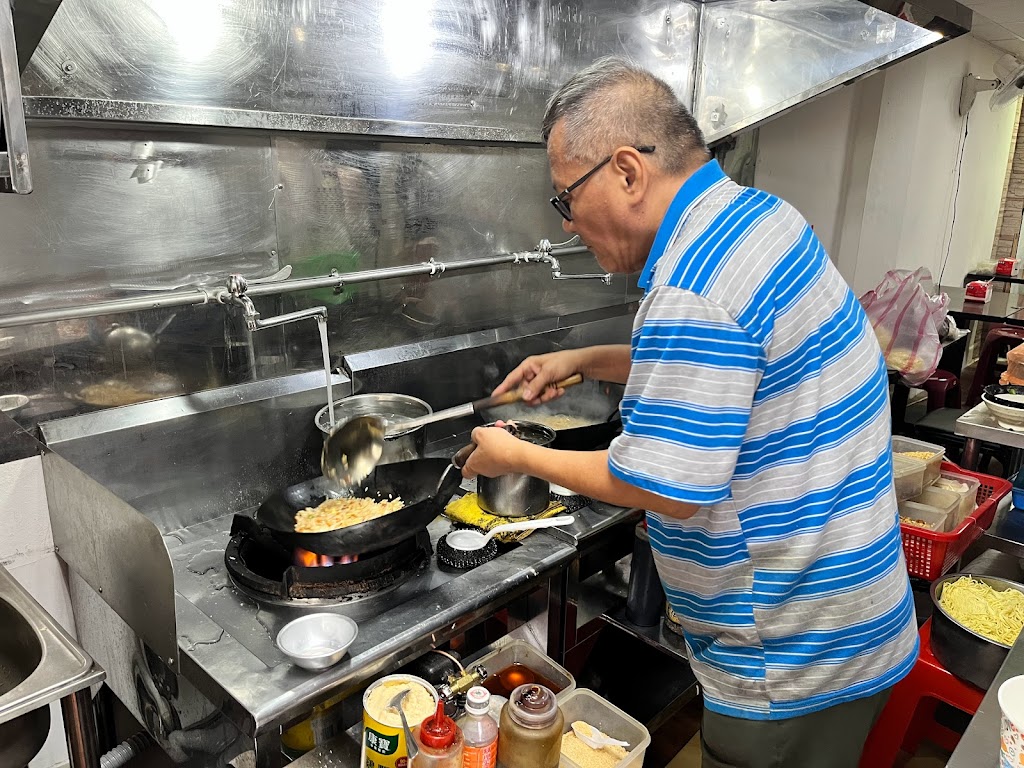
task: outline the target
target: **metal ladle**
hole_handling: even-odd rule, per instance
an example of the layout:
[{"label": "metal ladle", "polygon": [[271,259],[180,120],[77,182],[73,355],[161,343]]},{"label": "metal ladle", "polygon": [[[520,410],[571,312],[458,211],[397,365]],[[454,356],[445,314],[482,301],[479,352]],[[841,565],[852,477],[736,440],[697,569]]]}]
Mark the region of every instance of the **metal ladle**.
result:
[{"label": "metal ladle", "polygon": [[[336,427],[325,440],[321,458],[321,467],[324,477],[345,486],[352,486],[362,481],[372,472],[383,453],[384,441],[390,434],[405,433],[436,422],[469,416],[494,407],[520,402],[523,398],[522,387],[497,396],[490,396],[468,403],[409,420],[390,423],[378,416],[362,416],[351,419]],[[581,383],[583,379],[582,375],[576,374],[550,386],[554,389],[562,389]],[[468,455],[463,448],[459,453],[463,464]],[[455,465],[461,468],[461,464],[456,460]]]},{"label": "metal ladle", "polygon": [[522,531],[571,525],[575,520],[573,515],[562,515],[546,519],[532,520],[498,525],[485,534],[475,530],[455,530],[447,534],[446,539],[447,544],[453,548],[462,551],[477,551],[483,549],[492,538],[501,533]]},{"label": "metal ladle", "polygon": [[151,334],[139,328],[127,325],[113,324],[103,337],[104,344],[110,352],[120,357],[127,362],[137,362],[152,359],[155,353],[158,337],[170,324],[175,318],[178,313],[173,313],[159,325],[157,329]]}]

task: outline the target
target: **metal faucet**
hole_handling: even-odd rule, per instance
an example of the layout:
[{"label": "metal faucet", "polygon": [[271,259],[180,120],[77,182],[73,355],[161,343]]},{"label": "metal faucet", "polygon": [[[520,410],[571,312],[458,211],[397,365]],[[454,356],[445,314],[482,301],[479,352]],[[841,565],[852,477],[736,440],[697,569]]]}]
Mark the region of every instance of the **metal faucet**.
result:
[{"label": "metal faucet", "polygon": [[327,310],[326,306],[313,307],[264,319],[256,309],[252,301],[246,294],[248,283],[242,275],[232,273],[226,283],[225,290],[217,294],[217,302],[224,304],[229,304],[241,307],[247,328],[251,332],[286,324],[305,319],[327,320]]},{"label": "metal faucet", "polygon": [[[560,263],[556,257],[551,254],[554,247],[548,239],[541,239],[535,251],[540,254],[538,260],[547,262],[551,265],[553,279],[558,280],[597,279],[606,285],[610,285],[612,280],[612,273],[562,274]],[[572,243],[578,238],[575,236],[559,246],[564,246]]]}]

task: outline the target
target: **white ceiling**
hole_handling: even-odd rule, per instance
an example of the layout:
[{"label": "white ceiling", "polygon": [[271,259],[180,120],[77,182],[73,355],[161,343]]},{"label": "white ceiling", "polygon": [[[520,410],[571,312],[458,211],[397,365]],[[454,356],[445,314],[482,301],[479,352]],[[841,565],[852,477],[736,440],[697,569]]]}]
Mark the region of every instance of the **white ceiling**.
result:
[{"label": "white ceiling", "polygon": [[1024,58],[1024,0],[958,0],[975,12],[972,32],[975,36],[1019,57]]}]

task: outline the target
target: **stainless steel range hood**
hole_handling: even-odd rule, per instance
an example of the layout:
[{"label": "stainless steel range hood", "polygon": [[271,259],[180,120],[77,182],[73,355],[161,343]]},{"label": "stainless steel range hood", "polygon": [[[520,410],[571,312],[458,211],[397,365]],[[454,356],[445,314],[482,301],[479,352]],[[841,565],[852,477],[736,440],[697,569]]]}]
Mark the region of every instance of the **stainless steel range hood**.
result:
[{"label": "stainless steel range hood", "polygon": [[[692,107],[712,142],[751,127],[824,92],[968,31],[973,14],[954,0],[648,0],[627,4],[614,0],[560,1],[435,0],[364,2],[298,0],[283,7],[274,0],[216,3],[196,0],[64,0],[24,74],[26,107],[29,117],[407,137],[430,140],[536,144],[546,96],[576,70],[601,55],[624,53],[668,79]],[[57,1],[19,0],[14,4],[23,20],[19,47],[29,51]]]},{"label": "stainless steel range hood", "polygon": [[696,64],[694,111],[711,143],[769,120],[809,100],[970,30],[972,12],[952,0],[925,0],[913,3],[878,0],[869,3],[856,0],[706,0],[701,7]]},{"label": "stainless steel range hood", "polygon": [[61,4],[62,0],[11,0],[20,72],[24,71],[56,12]]}]

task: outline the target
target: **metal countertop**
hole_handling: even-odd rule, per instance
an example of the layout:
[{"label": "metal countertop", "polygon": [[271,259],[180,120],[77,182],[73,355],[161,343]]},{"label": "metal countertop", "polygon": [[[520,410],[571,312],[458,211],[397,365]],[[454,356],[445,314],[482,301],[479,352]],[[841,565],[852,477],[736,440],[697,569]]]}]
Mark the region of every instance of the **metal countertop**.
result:
[{"label": "metal countertop", "polygon": [[956,421],[955,431],[957,435],[1015,448],[1024,448],[1024,432],[1008,430],[1000,426],[985,404],[981,403],[967,412]]},{"label": "metal countertop", "polygon": [[[576,548],[541,531],[530,536],[515,549],[482,566],[463,573],[449,573],[432,566],[389,593],[366,601],[319,608],[352,616],[359,624],[359,636],[344,661],[321,673],[308,672],[290,664],[273,643],[279,628],[306,609],[255,603],[231,585],[222,558],[229,535],[230,515],[165,538],[175,573],[177,623],[183,671],[212,701],[221,705],[237,721],[250,720],[256,735],[288,722],[331,696],[350,690],[434,647],[490,613],[493,608],[533,589],[569,563],[576,556]],[[438,518],[428,529],[433,543],[450,528],[448,522]]]}]

